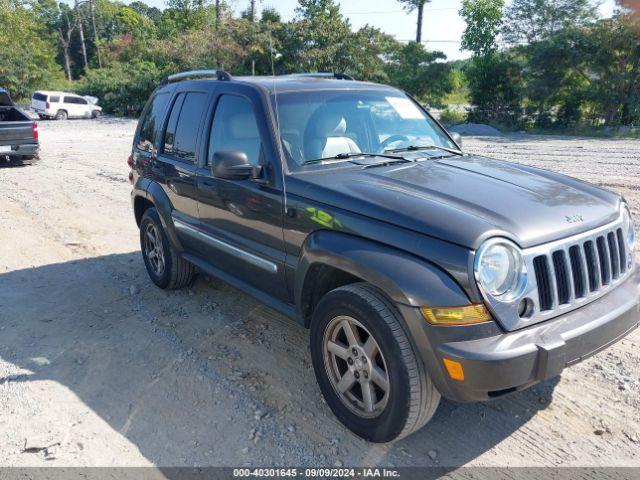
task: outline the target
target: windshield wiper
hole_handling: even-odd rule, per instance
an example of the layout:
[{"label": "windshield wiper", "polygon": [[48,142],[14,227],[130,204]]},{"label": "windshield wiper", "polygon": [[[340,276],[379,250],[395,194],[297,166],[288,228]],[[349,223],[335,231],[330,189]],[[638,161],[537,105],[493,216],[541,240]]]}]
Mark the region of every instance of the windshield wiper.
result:
[{"label": "windshield wiper", "polygon": [[303,161],[301,165],[307,165],[325,163],[336,163],[348,161],[354,158],[363,158],[380,157],[402,162],[410,161],[401,156],[391,155],[384,153],[341,153],[334,156]]},{"label": "windshield wiper", "polygon": [[391,149],[385,150],[385,152],[393,153],[397,153],[401,152],[410,151],[430,150],[437,149],[442,150],[450,153],[462,156],[465,154],[462,151],[445,147],[435,145],[419,146],[415,145],[411,145],[406,147],[401,148]]}]

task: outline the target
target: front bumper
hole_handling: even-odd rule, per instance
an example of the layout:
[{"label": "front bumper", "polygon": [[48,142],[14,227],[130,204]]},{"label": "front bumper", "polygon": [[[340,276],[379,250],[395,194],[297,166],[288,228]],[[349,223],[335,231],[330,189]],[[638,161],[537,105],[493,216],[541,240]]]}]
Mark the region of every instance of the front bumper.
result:
[{"label": "front bumper", "polygon": [[[560,374],[564,368],[579,362],[616,342],[638,327],[640,319],[640,269],[636,267],[634,273],[626,280],[606,295],[579,309],[540,324],[517,331],[470,340],[460,340],[459,334],[455,340],[435,344],[431,342],[431,350],[424,355],[427,367],[436,385],[444,396],[457,401],[483,401],[525,388]],[[456,381],[449,378],[443,366],[442,357],[461,362],[464,372],[464,381]],[[426,326],[427,337],[433,340],[438,335],[429,335],[430,326]]]}]

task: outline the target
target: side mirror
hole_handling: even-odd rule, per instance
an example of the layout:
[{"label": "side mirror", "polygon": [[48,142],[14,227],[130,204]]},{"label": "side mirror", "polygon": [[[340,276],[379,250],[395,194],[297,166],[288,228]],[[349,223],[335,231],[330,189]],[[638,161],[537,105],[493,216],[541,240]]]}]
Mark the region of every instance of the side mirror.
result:
[{"label": "side mirror", "polygon": [[455,132],[450,132],[452,138],[459,147],[462,147],[463,141],[462,137],[459,133]]},{"label": "side mirror", "polygon": [[235,180],[251,178],[254,174],[254,166],[250,164],[248,157],[245,152],[234,150],[220,150],[213,154],[212,174],[217,178],[230,179],[235,179]]}]

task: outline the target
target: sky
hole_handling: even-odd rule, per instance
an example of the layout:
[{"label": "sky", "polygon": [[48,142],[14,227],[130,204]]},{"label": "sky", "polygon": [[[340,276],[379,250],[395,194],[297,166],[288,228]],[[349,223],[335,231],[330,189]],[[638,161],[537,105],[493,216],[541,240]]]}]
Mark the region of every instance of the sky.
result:
[{"label": "sky", "polygon": [[[417,17],[415,12],[410,13],[403,9],[402,4],[396,0],[339,0],[342,14],[349,19],[352,27],[356,30],[367,24],[374,26],[402,41],[407,41],[415,39],[415,33]],[[423,39],[428,50],[439,50],[444,52],[450,60],[467,58],[470,54],[460,51],[460,40],[466,24],[458,15],[462,0],[433,0],[425,6],[425,14],[423,28]],[[284,21],[291,20],[295,14],[295,9],[298,4],[297,0],[256,0],[260,9],[269,6],[278,10]],[[615,0],[603,0],[599,13],[605,17],[611,16],[615,7]],[[237,14],[247,8],[250,0],[229,0]],[[145,0],[148,4],[161,8],[165,6],[164,0]],[[126,4],[131,0],[125,0]]]}]

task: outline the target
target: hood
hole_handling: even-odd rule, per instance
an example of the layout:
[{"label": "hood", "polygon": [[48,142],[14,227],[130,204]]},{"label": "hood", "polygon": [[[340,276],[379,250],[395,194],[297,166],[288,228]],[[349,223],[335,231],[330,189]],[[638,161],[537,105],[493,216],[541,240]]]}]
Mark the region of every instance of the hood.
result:
[{"label": "hood", "polygon": [[[567,176],[536,168],[475,156],[463,156],[381,167],[356,169],[350,168],[332,170],[326,174],[308,172],[297,176],[304,184],[299,194],[310,199],[474,249],[490,236],[503,236],[511,239],[523,248],[529,247],[566,237],[603,225],[618,218],[620,197],[615,194]],[[368,159],[369,163],[384,159]],[[296,193],[296,189],[289,188],[289,192]]]}]

